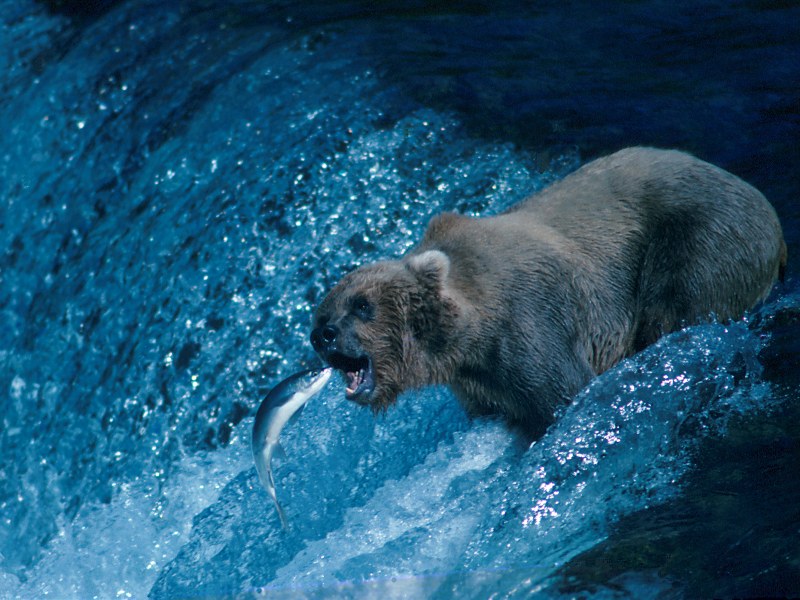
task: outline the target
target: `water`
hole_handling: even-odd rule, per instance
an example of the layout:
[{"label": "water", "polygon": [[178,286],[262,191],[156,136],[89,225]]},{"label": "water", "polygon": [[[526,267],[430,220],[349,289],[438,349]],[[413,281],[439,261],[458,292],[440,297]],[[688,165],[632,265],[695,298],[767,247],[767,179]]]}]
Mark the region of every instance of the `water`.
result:
[{"label": "water", "polygon": [[[799,484],[800,294],[797,283],[800,104],[800,10],[789,2],[709,3],[698,16],[693,3],[540,4],[460,3],[434,10],[421,3],[314,3],[108,2],[74,16],[33,2],[4,0],[2,6],[0,106],[0,407],[0,597],[41,598],[233,596],[390,597],[646,597],[650,598],[800,594],[800,488]],[[255,474],[248,444],[254,413],[266,390],[291,373],[317,364],[306,337],[313,307],[344,272],[362,263],[401,254],[417,240],[430,216],[445,209],[484,215],[500,211],[594,156],[634,143],[684,147],[758,184],[773,202],[783,223],[790,254],[788,280],[743,323],[700,325],[672,335],[595,380],[530,449],[495,420],[469,421],[445,388],[410,394],[378,418],[344,400],[341,384],[331,385],[283,435],[288,458],[276,465],[276,484],[292,528],[285,533]]]}]

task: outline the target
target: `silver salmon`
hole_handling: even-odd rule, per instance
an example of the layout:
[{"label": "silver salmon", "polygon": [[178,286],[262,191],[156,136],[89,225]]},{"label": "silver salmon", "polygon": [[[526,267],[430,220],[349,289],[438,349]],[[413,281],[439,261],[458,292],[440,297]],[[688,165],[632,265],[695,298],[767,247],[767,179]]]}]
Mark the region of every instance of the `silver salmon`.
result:
[{"label": "silver salmon", "polygon": [[272,455],[283,453],[278,440],[281,431],[288,421],[302,409],[309,400],[321,391],[330,379],[332,368],[307,370],[297,373],[287,378],[274,387],[263,400],[257,412],[252,433],[252,451],[258,476],[262,484],[275,504],[282,526],[288,528],[284,513],[278,501],[271,465]]}]

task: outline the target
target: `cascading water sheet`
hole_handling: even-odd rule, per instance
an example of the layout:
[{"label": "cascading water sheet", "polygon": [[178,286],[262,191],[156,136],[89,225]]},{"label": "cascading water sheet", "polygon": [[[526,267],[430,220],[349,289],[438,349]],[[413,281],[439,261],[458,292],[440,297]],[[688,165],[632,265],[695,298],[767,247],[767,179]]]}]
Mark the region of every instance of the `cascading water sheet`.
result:
[{"label": "cascading water sheet", "polygon": [[[449,391],[440,387],[408,394],[388,412],[377,416],[345,400],[342,383],[334,380],[280,436],[288,457],[275,463],[276,484],[291,527],[285,532],[255,474],[249,442],[254,413],[267,390],[289,374],[319,364],[308,342],[311,312],[343,273],[362,263],[401,255],[417,241],[431,215],[448,210],[474,215],[495,214],[576,168],[605,139],[613,146],[624,123],[626,137],[647,143],[684,141],[674,132],[694,128],[714,152],[713,140],[731,135],[731,107],[755,96],[694,86],[704,101],[658,128],[652,116],[671,103],[688,102],[676,77],[649,87],[619,55],[608,77],[638,81],[638,109],[612,95],[600,102],[578,92],[542,34],[561,22],[557,6],[525,13],[507,5],[434,11],[390,4],[372,14],[357,3],[300,12],[284,2],[118,2],[81,21],[47,11],[44,3],[1,1],[0,201],[0,514],[0,597],[73,598],[222,596],[393,597],[584,596],[739,595],[800,591],[795,535],[800,492],[797,484],[800,296],[791,262],[799,230],[791,193],[799,182],[773,184],[772,195],[790,246],[789,277],[768,302],[739,323],[700,325],[671,335],[594,380],[532,446],[491,418],[469,421]],[[708,50],[721,61],[772,60],[782,81],[791,79],[798,65],[780,60],[795,10],[776,11],[769,44],[743,57],[741,43]],[[777,86],[762,122],[737,124],[774,141],[765,151],[779,163],[798,124]],[[620,18],[649,27],[641,8],[619,2],[599,24],[609,28],[596,50],[612,57]],[[563,61],[571,66],[587,38],[564,32]],[[685,77],[706,78],[698,60],[686,58],[678,70]],[[727,24],[735,34],[750,15],[737,5]],[[734,166],[748,145],[715,151]],[[672,63],[644,55],[656,69],[673,69]],[[704,137],[706,124],[718,118],[717,137]],[[753,176],[769,183],[777,176],[765,167]]]}]

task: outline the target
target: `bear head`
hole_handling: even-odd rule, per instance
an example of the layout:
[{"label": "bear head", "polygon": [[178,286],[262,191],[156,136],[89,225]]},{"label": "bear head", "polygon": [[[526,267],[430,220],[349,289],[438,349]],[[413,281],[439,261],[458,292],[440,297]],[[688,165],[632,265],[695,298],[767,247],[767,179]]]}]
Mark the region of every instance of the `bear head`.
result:
[{"label": "bear head", "polygon": [[388,408],[404,390],[447,381],[447,361],[442,357],[452,357],[445,351],[453,342],[453,329],[457,310],[455,304],[443,293],[451,261],[439,249],[410,254],[401,260],[379,262],[361,267],[345,276],[332,290],[317,309],[311,334],[311,344],[323,360],[344,374],[346,383],[346,397],[362,405],[371,406],[376,412]]}]

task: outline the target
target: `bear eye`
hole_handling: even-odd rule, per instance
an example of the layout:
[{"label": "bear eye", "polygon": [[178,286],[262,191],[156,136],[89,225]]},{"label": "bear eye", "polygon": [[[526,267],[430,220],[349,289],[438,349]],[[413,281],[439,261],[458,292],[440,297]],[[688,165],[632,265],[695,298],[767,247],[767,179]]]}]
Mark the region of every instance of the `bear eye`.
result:
[{"label": "bear eye", "polygon": [[352,302],[352,313],[358,318],[363,321],[371,320],[373,313],[372,306],[366,298],[362,296],[356,296]]}]

